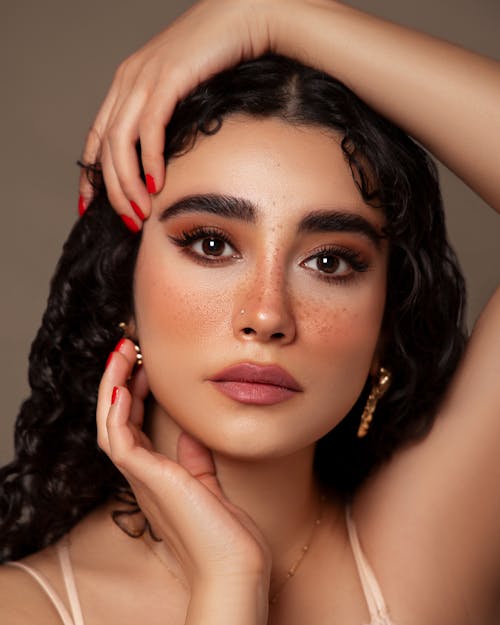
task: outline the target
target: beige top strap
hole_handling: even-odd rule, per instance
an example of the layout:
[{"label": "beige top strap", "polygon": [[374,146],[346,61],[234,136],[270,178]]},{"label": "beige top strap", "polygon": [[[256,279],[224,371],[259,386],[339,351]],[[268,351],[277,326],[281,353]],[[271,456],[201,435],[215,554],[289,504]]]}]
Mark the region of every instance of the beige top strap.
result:
[{"label": "beige top strap", "polygon": [[350,513],[350,506],[346,506],[346,523],[350,542],[367,604],[371,619],[371,625],[392,625],[383,596],[375,576],[362,551],[356,529]]},{"label": "beige top strap", "polygon": [[45,576],[37,570],[21,562],[8,562],[5,564],[22,569],[38,582],[40,586],[52,602],[62,621],[63,625],[84,625],[83,617],[77,591],[72,567],[69,554],[69,547],[67,535],[57,544],[56,549],[63,579],[72,615],[69,614],[61,598]]},{"label": "beige top strap", "polygon": [[47,595],[51,601],[59,615],[63,624],[64,625],[76,625],[67,610],[64,604],[59,596],[47,579],[41,573],[29,566],[19,562],[7,562],[6,565],[16,567],[23,570],[38,582],[40,586]]},{"label": "beige top strap", "polygon": [[74,625],[84,625],[83,616],[77,590],[75,582],[73,570],[70,559],[68,538],[65,535],[62,540],[58,543],[56,547],[67,594],[69,601],[74,623]]}]

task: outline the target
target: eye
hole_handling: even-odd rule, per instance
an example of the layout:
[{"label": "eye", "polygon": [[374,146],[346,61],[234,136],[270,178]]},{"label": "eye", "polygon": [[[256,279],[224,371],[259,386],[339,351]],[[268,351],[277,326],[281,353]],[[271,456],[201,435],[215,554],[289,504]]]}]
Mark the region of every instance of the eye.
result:
[{"label": "eye", "polygon": [[193,242],[191,246],[192,251],[193,251],[201,256],[205,255],[207,256],[224,257],[222,256],[230,257],[234,255],[235,250],[230,246],[228,242],[219,236],[208,236]]},{"label": "eye", "polygon": [[176,245],[181,248],[183,252],[191,257],[198,262],[205,264],[223,262],[232,258],[239,258],[240,256],[225,233],[214,228],[198,227],[190,231],[184,231],[178,236],[169,236],[170,240]]},{"label": "eye", "polygon": [[317,251],[316,253],[305,260],[300,265],[317,273],[319,278],[329,281],[345,281],[355,277],[356,273],[365,272],[368,268],[368,264],[362,260],[358,252],[351,249],[338,247],[329,247]]},{"label": "eye", "polygon": [[331,254],[322,254],[314,257],[303,263],[303,266],[313,269],[316,269],[323,273],[330,274],[344,273],[350,269],[350,267],[346,261],[338,256]]}]

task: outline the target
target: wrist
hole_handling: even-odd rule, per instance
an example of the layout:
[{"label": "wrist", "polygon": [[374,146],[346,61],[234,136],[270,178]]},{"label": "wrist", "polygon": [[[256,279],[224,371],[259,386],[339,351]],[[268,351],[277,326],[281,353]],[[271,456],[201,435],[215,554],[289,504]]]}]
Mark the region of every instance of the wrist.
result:
[{"label": "wrist", "polygon": [[[343,10],[344,6],[334,0],[264,0],[262,6],[271,48],[273,52],[296,59],[305,64],[314,65],[312,59],[315,55],[315,35],[323,30],[325,17],[330,21],[335,13]],[[328,27],[331,35],[332,22]]]},{"label": "wrist", "polygon": [[223,623],[230,623],[234,625],[263,625],[267,623],[269,603],[269,581],[262,578],[236,579],[227,578],[207,581],[203,584],[198,584],[192,591],[185,625],[219,625]]}]

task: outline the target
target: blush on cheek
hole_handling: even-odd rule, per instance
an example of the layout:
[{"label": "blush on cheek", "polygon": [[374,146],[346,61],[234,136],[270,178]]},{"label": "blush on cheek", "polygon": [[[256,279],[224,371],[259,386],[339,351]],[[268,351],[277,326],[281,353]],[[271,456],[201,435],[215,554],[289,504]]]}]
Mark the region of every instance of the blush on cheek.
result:
[{"label": "blush on cheek", "polygon": [[301,317],[301,325],[304,331],[316,341],[337,345],[338,341],[355,343],[368,340],[378,335],[380,328],[380,315],[373,311],[360,312],[359,307],[333,306],[326,309],[324,305],[310,306],[306,312]]},{"label": "blush on cheek", "polygon": [[142,264],[135,285],[135,302],[137,329],[145,358],[149,347],[161,346],[162,350],[174,349],[197,354],[204,344],[225,333],[231,318],[228,297],[214,295],[213,290],[187,281],[178,276],[165,275],[149,265]]},{"label": "blush on cheek", "polygon": [[348,312],[345,308],[341,309],[335,308],[325,310],[324,307],[317,306],[312,308],[305,322],[310,334],[314,334],[316,341],[326,344],[334,343],[336,344],[350,333],[353,328],[353,312]]},{"label": "blush on cheek", "polygon": [[350,307],[346,306],[331,307],[328,311],[318,305],[311,309],[310,315],[303,322],[303,331],[307,333],[307,341],[314,351],[317,357],[317,362],[324,371],[328,371],[333,385],[333,380],[343,381],[338,388],[344,387],[345,391],[352,385],[354,394],[362,389],[370,370],[377,347],[380,330],[381,311],[377,310],[373,313],[370,307],[361,308],[357,306]]}]

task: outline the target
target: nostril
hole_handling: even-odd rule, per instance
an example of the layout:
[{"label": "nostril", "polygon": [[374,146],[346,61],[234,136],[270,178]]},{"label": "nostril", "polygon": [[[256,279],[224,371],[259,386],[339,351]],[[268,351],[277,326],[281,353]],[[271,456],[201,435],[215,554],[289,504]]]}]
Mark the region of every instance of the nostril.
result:
[{"label": "nostril", "polygon": [[242,332],[246,335],[254,334],[255,332],[256,331],[249,327],[246,327],[242,329]]},{"label": "nostril", "polygon": [[276,339],[284,338],[284,336],[285,336],[283,332],[277,332],[272,334],[272,338],[278,338]]}]

